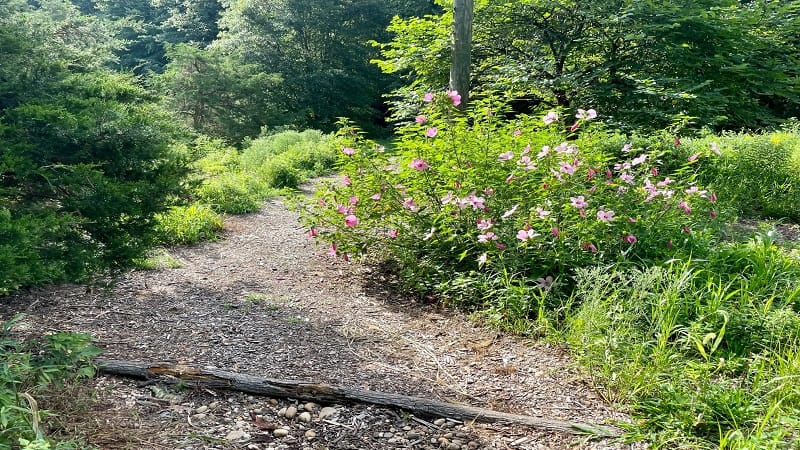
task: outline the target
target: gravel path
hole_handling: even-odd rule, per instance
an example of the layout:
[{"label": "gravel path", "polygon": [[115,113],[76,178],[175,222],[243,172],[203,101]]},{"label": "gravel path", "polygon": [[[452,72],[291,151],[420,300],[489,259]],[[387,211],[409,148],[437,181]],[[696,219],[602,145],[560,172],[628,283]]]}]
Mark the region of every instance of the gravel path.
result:
[{"label": "gravel path", "polygon": [[[0,313],[5,319],[19,310],[28,314],[22,334],[64,330],[92,333],[107,358],[149,361],[166,361],[214,367],[265,377],[303,380],[435,398],[532,416],[602,424],[627,419],[607,406],[581,378],[562,348],[499,333],[472,324],[457,312],[412,302],[394,292],[392,279],[366,266],[332,259],[305,237],[295,215],[279,201],[271,201],[257,214],[228,218],[224,240],[197,246],[171,249],[168,253],[180,263],[179,268],[132,272],[120,278],[112,288],[97,293],[78,286],[59,286],[0,298]],[[444,418],[417,418],[404,412],[367,405],[316,405],[285,399],[258,398],[237,393],[210,390],[178,391],[155,385],[142,386],[133,381],[101,376],[86,384],[97,400],[63,424],[66,433],[77,431],[102,449],[395,449],[620,449],[632,446],[606,441],[588,441],[567,435],[499,424],[462,423]]]}]

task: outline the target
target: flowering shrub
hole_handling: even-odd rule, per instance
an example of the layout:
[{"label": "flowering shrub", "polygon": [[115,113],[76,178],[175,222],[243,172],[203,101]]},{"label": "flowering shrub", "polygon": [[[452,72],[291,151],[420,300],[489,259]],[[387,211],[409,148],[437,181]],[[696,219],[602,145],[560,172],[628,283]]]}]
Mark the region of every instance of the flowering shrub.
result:
[{"label": "flowering shrub", "polygon": [[470,113],[462,113],[454,107],[459,98],[449,93],[423,96],[418,117],[400,129],[396,152],[390,154],[377,144],[364,139],[356,128],[344,121],[339,132],[341,178],[322,189],[304,217],[310,236],[322,237],[330,246],[329,254],[345,258],[373,253],[398,261],[406,279],[423,291],[457,274],[478,271],[508,274],[519,280],[550,280],[539,287],[549,289],[554,280],[568,279],[576,267],[622,262],[640,264],[667,259],[706,248],[716,231],[715,194],[693,183],[692,166],[698,157],[687,158],[677,180],[659,173],[659,154],[627,145],[616,152],[625,157],[617,161],[599,145],[607,135],[590,123],[598,114],[593,110],[578,110],[567,126],[555,111],[540,117],[525,116],[512,120],[504,119],[501,106],[490,101],[473,103]]}]

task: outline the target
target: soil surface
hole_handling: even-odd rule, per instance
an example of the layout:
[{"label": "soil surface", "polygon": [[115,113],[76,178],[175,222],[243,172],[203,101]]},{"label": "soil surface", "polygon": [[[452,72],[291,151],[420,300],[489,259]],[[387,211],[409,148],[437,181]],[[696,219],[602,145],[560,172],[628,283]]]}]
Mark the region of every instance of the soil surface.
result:
[{"label": "soil surface", "polygon": [[[20,335],[61,331],[91,333],[107,358],[140,361],[162,361],[213,367],[262,377],[301,380],[427,397],[538,417],[599,424],[614,424],[627,418],[609,407],[582,378],[563,348],[493,331],[470,322],[459,312],[413,301],[395,292],[393,279],[371,267],[331,258],[304,235],[295,215],[278,200],[267,203],[260,213],[227,218],[223,240],[168,251],[181,267],[129,272],[106,290],[89,290],[81,286],[57,286],[0,298],[0,318],[6,319],[18,312],[26,313],[25,323],[14,331]],[[416,417],[406,412],[368,405],[319,405],[288,399],[261,398],[233,392],[205,390],[183,390],[101,375],[86,384],[94,399],[61,423],[51,423],[51,431],[82,434],[88,442],[102,449],[535,449],[619,449],[635,447],[608,440],[592,440],[571,435],[504,424],[463,423],[446,418]]]}]

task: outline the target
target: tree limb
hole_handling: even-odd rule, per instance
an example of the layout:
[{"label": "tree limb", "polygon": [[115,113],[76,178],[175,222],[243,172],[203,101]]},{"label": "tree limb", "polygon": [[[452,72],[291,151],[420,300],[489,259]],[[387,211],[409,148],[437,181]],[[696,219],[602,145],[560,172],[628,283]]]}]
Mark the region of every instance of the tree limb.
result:
[{"label": "tree limb", "polygon": [[266,378],[209,368],[203,368],[165,363],[149,363],[118,360],[97,359],[96,363],[100,371],[109,374],[150,380],[155,379],[168,384],[184,384],[194,387],[233,390],[251,394],[329,403],[366,403],[403,409],[419,415],[446,417],[466,421],[491,422],[505,422],[573,434],[585,434],[600,437],[613,437],[619,435],[619,430],[595,424],[572,422],[507,413],[476,407],[451,403],[425,398],[301,381]]}]

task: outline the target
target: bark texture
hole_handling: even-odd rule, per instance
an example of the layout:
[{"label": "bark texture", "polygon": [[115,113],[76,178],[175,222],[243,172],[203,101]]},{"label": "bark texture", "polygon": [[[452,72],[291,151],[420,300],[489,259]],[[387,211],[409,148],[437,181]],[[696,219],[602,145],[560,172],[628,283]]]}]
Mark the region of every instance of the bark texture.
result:
[{"label": "bark texture", "polygon": [[450,88],[459,92],[461,96],[461,103],[458,107],[465,109],[468,102],[469,97],[471,70],[471,49],[474,0],[454,0],[454,20],[453,39],[452,62],[450,73]]},{"label": "bark texture", "polygon": [[595,424],[579,423],[514,414],[418,397],[300,381],[266,378],[209,368],[203,368],[165,363],[153,363],[99,359],[95,361],[100,371],[108,374],[150,380],[155,379],[168,384],[180,383],[193,387],[201,388],[234,390],[251,394],[324,403],[365,403],[398,408],[423,416],[434,416],[451,418],[466,421],[491,422],[504,422],[524,425],[540,429],[554,430],[572,434],[587,434],[602,437],[618,436],[618,430]]}]

